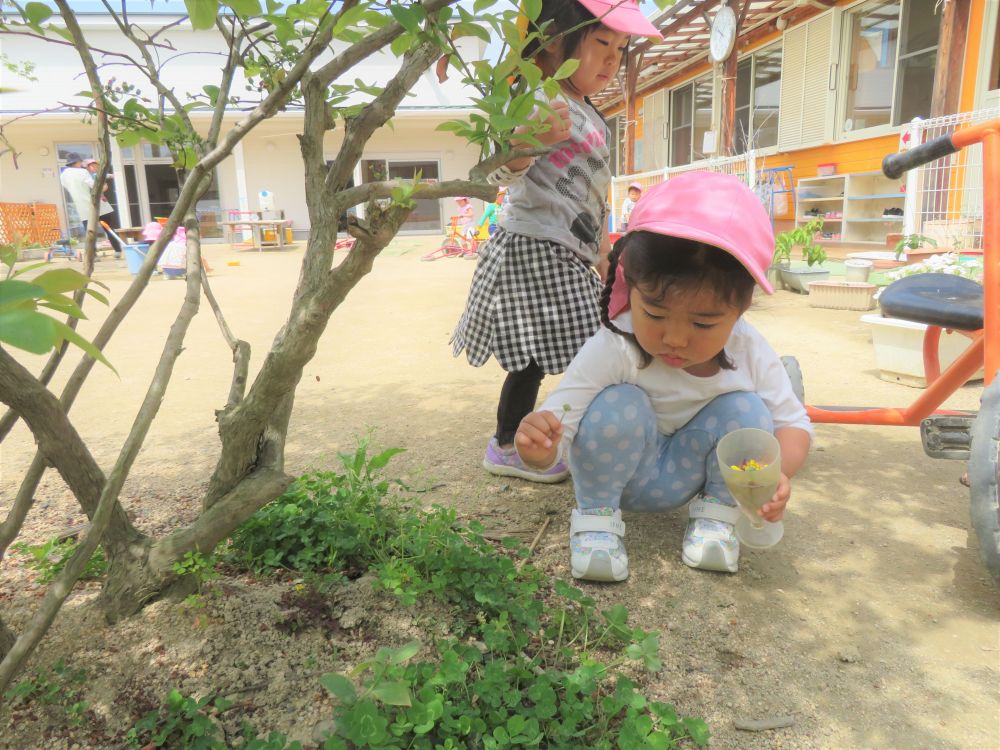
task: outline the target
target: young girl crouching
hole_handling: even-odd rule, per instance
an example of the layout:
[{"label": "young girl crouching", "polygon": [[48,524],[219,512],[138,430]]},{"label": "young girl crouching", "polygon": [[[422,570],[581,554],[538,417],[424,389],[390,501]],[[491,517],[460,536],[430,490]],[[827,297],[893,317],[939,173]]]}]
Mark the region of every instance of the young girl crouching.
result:
[{"label": "young girl crouching", "polygon": [[781,477],[773,498],[759,512],[768,522],[781,519],[791,493],[790,480],[805,462],[813,432],[804,408],[796,398],[781,361],[766,341],[742,316],[750,305],[755,282],[769,294],[774,292],[765,278],[775,244],[770,220],[758,198],[734,176],[692,171],[648,189],[631,214],[628,233],[615,245],[601,304],[603,326],[574,357],[559,385],[540,408],[522,419],[514,442],[523,462],[542,470],[566,456],[573,476],[577,506],[570,518],[571,575],[587,580],[620,581],[629,576],[621,510],[666,511],[688,504],[689,521],[682,542],[682,562],[692,567],[733,573],[738,570],[739,545],[733,529],[740,512],[724,483],[714,451],[721,437],[734,430],[749,426],[773,432],[781,447]]}]

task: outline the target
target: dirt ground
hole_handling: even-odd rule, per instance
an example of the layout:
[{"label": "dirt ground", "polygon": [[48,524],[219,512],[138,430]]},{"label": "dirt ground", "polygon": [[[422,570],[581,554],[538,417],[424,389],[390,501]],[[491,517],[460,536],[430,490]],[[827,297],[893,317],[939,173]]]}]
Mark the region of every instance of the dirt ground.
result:
[{"label": "dirt ground", "polygon": [[[713,748],[1000,748],[1000,597],[977,558],[960,463],[925,458],[916,429],[820,426],[809,462],[795,481],[782,543],[767,552],[744,551],[737,576],[690,570],[679,559],[684,512],[626,516],[632,577],[620,585],[584,585],[602,607],[623,602],[637,626],[660,632],[664,667],[647,692],[709,722]],[[463,259],[419,261],[433,239],[403,238],[395,242],[334,316],[298,389],[288,442],[288,472],[334,466],[336,451],[353,449],[356,436],[373,427],[376,445],[408,449],[390,464],[390,473],[432,490],[424,499],[457,507],[464,518],[481,520],[490,532],[532,538],[549,514],[553,520],[532,559],[553,575],[569,578],[567,539],[572,484],[545,486],[490,476],[480,466],[503,374],[495,362],[478,369],[452,357],[446,342],[462,308],[474,264]],[[258,728],[281,730],[312,744],[329,726],[329,702],[316,681],[320,673],[340,668],[362,649],[409,639],[418,617],[372,605],[359,584],[337,594],[339,613],[367,623],[376,643],[362,646],[312,632],[293,639],[273,627],[287,583],[268,585],[232,580],[206,623],[172,602],[160,602],[109,630],[91,605],[94,584],[73,594],[31,666],[64,658],[90,671],[85,695],[99,718],[113,728],[176,686],[188,692],[219,690],[234,695]],[[163,406],[121,498],[144,530],[161,531],[192,518],[218,450],[214,414],[228,394],[231,361],[214,319],[205,305],[194,322]],[[809,401],[822,404],[905,405],[918,391],[878,379],[870,337],[857,312],[811,308],[807,297],[781,292],[758,301],[747,315],[780,352],[800,359]],[[106,352],[121,376],[97,366],[70,415],[101,465],[109,469],[133,419],[183,293],[183,282],[157,279]],[[213,288],[235,333],[253,346],[251,378],[287,313],[302,254],[302,246],[280,253],[207,247]],[[0,710],[0,748],[98,748],[82,729],[65,736],[51,715]],[[70,493],[50,471],[21,537],[34,544],[83,519]],[[0,598],[4,618],[19,628],[43,591],[17,554],[4,561]],[[20,424],[3,444],[0,513],[5,513],[32,454],[31,436]],[[112,304],[130,281],[124,262],[104,259],[95,276],[109,285]],[[735,731],[733,719],[786,716],[796,720],[791,728],[755,733]],[[967,385],[950,403],[957,408],[976,408],[981,386]],[[89,338],[96,319],[80,327]],[[543,396],[558,379],[545,380]]]}]

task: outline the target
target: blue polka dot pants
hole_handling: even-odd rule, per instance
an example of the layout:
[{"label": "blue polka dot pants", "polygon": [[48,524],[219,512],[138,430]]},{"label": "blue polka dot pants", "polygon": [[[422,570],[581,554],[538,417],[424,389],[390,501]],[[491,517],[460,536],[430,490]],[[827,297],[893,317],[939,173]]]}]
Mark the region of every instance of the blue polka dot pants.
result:
[{"label": "blue polka dot pants", "polygon": [[753,427],[773,432],[773,423],[768,409],[756,393],[734,392],[719,396],[708,404],[685,425],[670,436],[659,434],[651,402],[645,392],[634,384],[608,386],[594,399],[586,411],[570,450],[570,463],[578,506],[582,510],[603,507],[619,508],[632,511],[660,511],[681,507],[701,491],[728,505],[736,505],[723,481],[715,453],[716,444],[726,434],[739,428]]}]

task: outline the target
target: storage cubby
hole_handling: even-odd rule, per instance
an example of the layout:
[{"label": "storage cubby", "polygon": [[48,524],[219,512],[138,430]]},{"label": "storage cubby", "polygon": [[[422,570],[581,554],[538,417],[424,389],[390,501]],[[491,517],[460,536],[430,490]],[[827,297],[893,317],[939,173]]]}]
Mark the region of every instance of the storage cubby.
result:
[{"label": "storage cubby", "polygon": [[886,178],[881,172],[862,172],[799,179],[797,187],[797,209],[796,224],[801,225],[817,218],[824,222],[820,240],[884,246],[887,234],[900,232],[903,224],[902,210],[904,202],[903,181]]}]

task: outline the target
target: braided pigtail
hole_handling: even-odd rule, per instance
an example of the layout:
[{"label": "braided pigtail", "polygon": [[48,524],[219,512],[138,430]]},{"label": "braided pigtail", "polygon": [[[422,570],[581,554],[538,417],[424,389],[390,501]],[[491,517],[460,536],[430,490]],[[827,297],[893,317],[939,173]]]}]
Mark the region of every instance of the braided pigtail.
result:
[{"label": "braided pigtail", "polygon": [[610,319],[609,312],[610,302],[618,266],[621,262],[621,257],[628,242],[628,235],[617,241],[608,257],[609,263],[607,278],[600,300],[601,322],[606,328],[630,341],[637,349],[642,363],[640,369],[649,365],[653,360],[652,356],[641,347],[637,339],[633,333],[624,331],[616,327]]},{"label": "braided pigtail", "polygon": [[621,253],[624,246],[624,239],[618,239],[608,257],[609,265],[607,273],[607,278],[600,299],[600,315],[602,324],[609,329],[617,333],[622,334],[623,333],[612,324],[609,318],[609,307],[614,283]]}]

